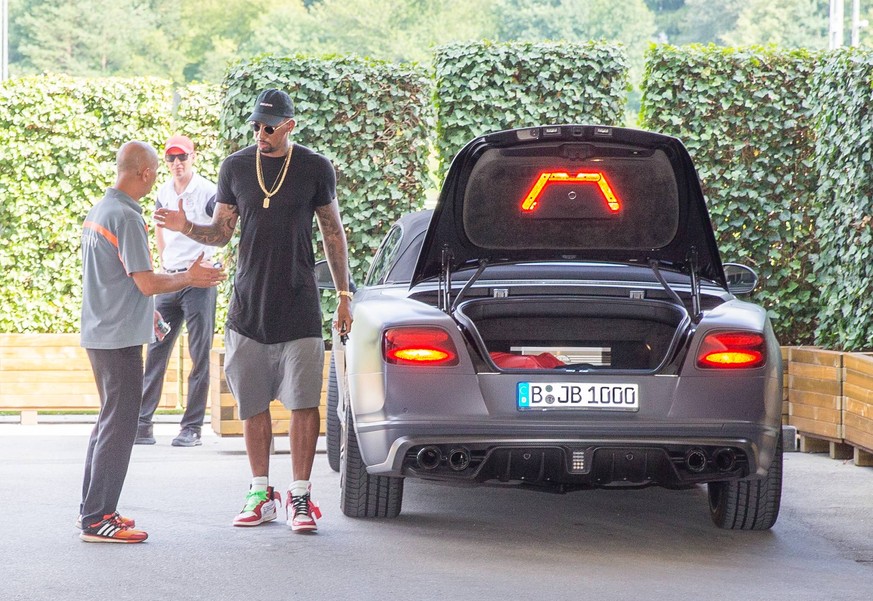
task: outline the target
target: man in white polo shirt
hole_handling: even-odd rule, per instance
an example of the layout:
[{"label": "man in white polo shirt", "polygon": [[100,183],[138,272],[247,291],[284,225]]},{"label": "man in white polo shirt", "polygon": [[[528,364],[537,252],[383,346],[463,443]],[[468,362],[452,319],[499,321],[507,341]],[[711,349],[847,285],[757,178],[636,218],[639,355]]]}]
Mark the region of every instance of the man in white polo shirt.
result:
[{"label": "man in white polo shirt", "polygon": [[[180,432],[172,442],[173,446],[189,447],[201,444],[201,431],[205,415],[209,382],[209,357],[215,328],[216,288],[200,288],[188,287],[176,292],[158,295],[156,299],[156,308],[171,327],[170,331],[164,338],[149,345],[143,385],[143,399],[135,444],[155,444],[152,420],[160,399],[167,366],[176,340],[182,329],[183,323],[187,325],[189,349],[192,361],[188,382],[187,403],[180,425]],[[208,225],[211,221],[215,204],[216,185],[194,171],[195,148],[191,139],[182,135],[175,135],[166,140],[164,157],[172,178],[161,186],[157,193],[156,208],[178,209],[180,200],[190,222]],[[170,274],[185,271],[188,265],[203,252],[205,261],[211,261],[217,247],[200,244],[181,233],[158,227],[156,233],[162,271]]]}]

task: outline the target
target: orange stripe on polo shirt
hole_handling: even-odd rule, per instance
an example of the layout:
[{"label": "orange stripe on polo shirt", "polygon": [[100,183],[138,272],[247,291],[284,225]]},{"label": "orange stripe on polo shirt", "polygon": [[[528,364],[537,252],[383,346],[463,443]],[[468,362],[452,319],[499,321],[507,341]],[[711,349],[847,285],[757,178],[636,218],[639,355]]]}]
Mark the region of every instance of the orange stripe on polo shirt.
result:
[{"label": "orange stripe on polo shirt", "polygon": [[[127,268],[121,255],[117,237],[104,227],[94,222],[86,220],[83,224],[83,227],[90,229],[102,236],[115,247],[118,252],[118,257],[121,262],[126,272]],[[149,249],[149,260],[153,270],[154,263],[152,258],[151,249]],[[147,238],[149,233],[148,225],[144,223],[144,228]]]},{"label": "orange stripe on polo shirt", "polygon": [[96,232],[102,236],[108,241],[118,250],[118,238],[107,229],[100,225],[94,222],[86,220],[83,224],[83,226],[92,230]]},{"label": "orange stripe on polo shirt", "polygon": [[94,222],[88,221],[86,220],[83,224],[84,227],[92,230],[103,237],[116,248],[118,257],[126,273],[128,271],[121,255],[117,237],[110,231],[106,228]]}]

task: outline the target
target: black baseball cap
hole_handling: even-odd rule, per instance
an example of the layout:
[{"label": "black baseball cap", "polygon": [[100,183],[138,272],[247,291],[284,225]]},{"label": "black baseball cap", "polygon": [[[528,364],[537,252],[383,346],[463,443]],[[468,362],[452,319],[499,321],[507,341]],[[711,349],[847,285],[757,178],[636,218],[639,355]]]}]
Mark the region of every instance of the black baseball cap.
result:
[{"label": "black baseball cap", "polygon": [[256,101],[254,110],[247,120],[251,122],[255,121],[266,125],[275,127],[290,118],[293,118],[295,114],[293,102],[288,94],[278,89],[268,89],[261,92]]}]

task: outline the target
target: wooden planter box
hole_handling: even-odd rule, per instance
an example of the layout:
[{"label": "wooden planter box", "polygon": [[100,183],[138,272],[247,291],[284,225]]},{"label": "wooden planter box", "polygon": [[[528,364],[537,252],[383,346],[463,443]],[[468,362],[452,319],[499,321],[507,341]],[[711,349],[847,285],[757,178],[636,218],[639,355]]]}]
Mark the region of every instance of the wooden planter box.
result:
[{"label": "wooden planter box", "polygon": [[[100,410],[99,398],[90,364],[85,350],[79,346],[80,334],[0,334],[0,411],[18,411],[22,412]],[[167,370],[163,392],[159,407],[165,409],[176,409],[188,384],[179,378],[180,369],[185,365],[184,381],[190,366],[190,357],[187,353],[187,336],[183,334],[176,346]]]},{"label": "wooden planter box", "polygon": [[[220,436],[240,436],[243,432],[243,424],[239,417],[236,400],[230,392],[226,382],[224,370],[224,360],[225,352],[223,348],[214,348],[211,353],[210,378],[211,423],[214,432]],[[270,404],[270,410],[272,421],[272,428],[274,436],[288,434],[290,413],[279,401],[275,400]],[[320,433],[324,434],[326,430],[326,393],[330,353],[326,351],[325,356],[323,385],[321,393],[320,412],[321,416]]]},{"label": "wooden planter box", "polygon": [[844,352],[828,351],[811,347],[790,347],[789,352],[789,367],[788,371],[789,393],[789,424],[795,426],[801,435],[807,435],[841,444],[843,436],[842,408],[843,402],[842,377]]},{"label": "wooden planter box", "polygon": [[782,406],[782,425],[789,425],[789,351],[789,347],[782,346],[781,348],[780,346],[783,370],[783,383]]},{"label": "wooden planter box", "polygon": [[862,353],[846,353],[844,359],[844,385],[843,437],[846,443],[854,447],[855,465],[873,466],[873,355]]},{"label": "wooden planter box", "polygon": [[[80,334],[0,334],[0,411],[21,412],[23,423],[35,423],[39,411],[98,411],[100,407],[99,398],[87,353],[79,344]],[[159,409],[176,409],[185,401],[187,390],[187,375],[191,365],[187,342],[187,335],[183,333],[178,339],[167,369]]]}]

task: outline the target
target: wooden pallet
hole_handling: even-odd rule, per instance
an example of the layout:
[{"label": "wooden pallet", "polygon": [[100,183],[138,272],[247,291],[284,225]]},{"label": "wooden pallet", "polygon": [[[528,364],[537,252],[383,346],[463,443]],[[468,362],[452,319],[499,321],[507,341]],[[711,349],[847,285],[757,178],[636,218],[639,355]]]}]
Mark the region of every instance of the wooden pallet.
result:
[{"label": "wooden pallet", "polygon": [[800,452],[807,453],[828,453],[831,458],[843,460],[852,458],[854,449],[849,445],[843,443],[841,439],[830,439],[817,437],[802,433],[799,435],[800,441]]}]

